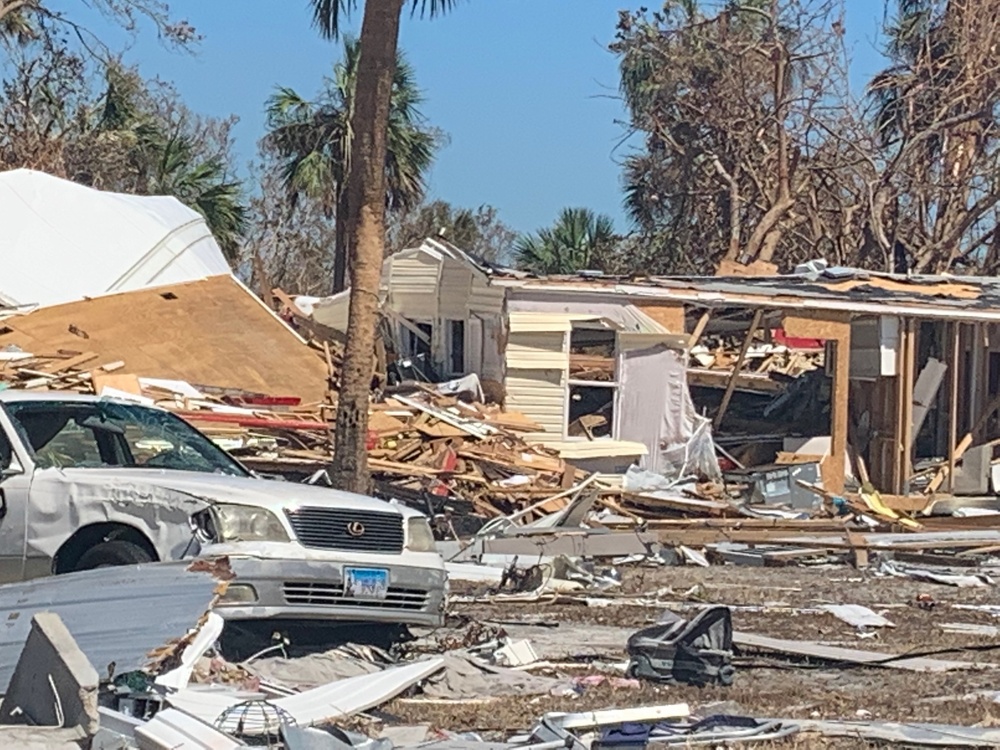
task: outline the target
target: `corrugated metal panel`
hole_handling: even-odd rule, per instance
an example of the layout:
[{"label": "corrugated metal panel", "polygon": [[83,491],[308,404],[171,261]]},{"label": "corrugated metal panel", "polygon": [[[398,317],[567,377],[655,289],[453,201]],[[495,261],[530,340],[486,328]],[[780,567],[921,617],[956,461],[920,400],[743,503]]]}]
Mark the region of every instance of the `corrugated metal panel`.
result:
[{"label": "corrugated metal panel", "polygon": [[446,319],[463,320],[467,318],[472,284],[472,271],[466,266],[454,260],[445,259],[441,268],[440,281],[438,288],[439,317]]},{"label": "corrugated metal panel", "polygon": [[554,369],[563,370],[568,368],[568,356],[564,349],[566,332],[562,331],[547,331],[545,332],[531,332],[511,333],[508,338],[506,353],[506,365],[508,369]]},{"label": "corrugated metal panel", "polygon": [[471,312],[483,314],[502,314],[505,295],[504,287],[490,286],[488,282],[477,275],[474,275],[469,300],[469,308]]},{"label": "corrugated metal panel", "polygon": [[506,404],[508,408],[522,413],[542,426],[547,434],[562,437],[565,424],[565,389],[562,384],[563,370],[557,369],[538,369],[536,370],[520,370],[508,373],[506,380]]},{"label": "corrugated metal panel", "polygon": [[114,664],[115,674],[121,674],[142,668],[150,663],[149,653],[189,633],[209,609],[221,584],[211,573],[190,571],[188,563],[160,563],[138,566],[106,568],[39,579],[0,587],[0,694],[6,691],[30,629],[33,615],[45,611],[57,613],[99,675],[107,674],[109,665]]}]

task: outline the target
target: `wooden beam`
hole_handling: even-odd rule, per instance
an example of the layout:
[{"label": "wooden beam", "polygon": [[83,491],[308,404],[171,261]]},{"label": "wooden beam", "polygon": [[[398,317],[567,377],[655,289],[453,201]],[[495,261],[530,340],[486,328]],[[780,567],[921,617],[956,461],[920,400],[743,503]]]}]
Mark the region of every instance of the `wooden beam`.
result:
[{"label": "wooden beam", "polygon": [[908,494],[912,468],[913,418],[913,404],[915,377],[916,346],[914,324],[913,319],[906,319],[904,323],[904,354],[901,403],[902,407],[902,431],[899,449],[902,453],[900,484],[900,494]]},{"label": "wooden beam", "polygon": [[843,495],[845,480],[845,458],[847,454],[849,421],[850,336],[848,330],[847,336],[838,340],[832,344],[835,357],[833,372],[830,421],[831,439],[830,455],[825,459],[828,463],[823,473],[825,489],[837,495]]},{"label": "wooden beam", "polygon": [[386,314],[405,328],[411,332],[420,340],[430,345],[431,341],[430,337],[423,331],[413,323],[389,306],[382,306],[382,312]]},{"label": "wooden beam", "polygon": [[687,347],[688,353],[697,344],[704,332],[711,317],[711,308],[704,310],[701,316],[690,336],[687,343]]},{"label": "wooden beam", "polygon": [[962,323],[955,321],[952,325],[952,338],[949,417],[948,444],[948,493],[953,492],[955,467],[957,459],[956,452],[958,412],[959,372],[961,333]]},{"label": "wooden beam", "polygon": [[754,314],[749,329],[741,347],[739,355],[734,365],[732,374],[728,384],[718,411],[713,422],[713,426],[716,430],[721,424],[730,402],[738,380],[738,376],[746,357],[754,336],[761,322],[764,313],[763,309],[757,309]]}]

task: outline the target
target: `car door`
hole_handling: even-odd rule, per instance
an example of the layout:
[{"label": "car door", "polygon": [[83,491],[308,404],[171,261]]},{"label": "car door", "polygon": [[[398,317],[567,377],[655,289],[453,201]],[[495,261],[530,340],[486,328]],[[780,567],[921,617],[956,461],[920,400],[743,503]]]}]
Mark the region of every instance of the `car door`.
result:
[{"label": "car door", "polygon": [[0,407],[0,583],[19,581],[25,579],[26,526],[32,474],[31,459],[20,442],[6,413]]}]

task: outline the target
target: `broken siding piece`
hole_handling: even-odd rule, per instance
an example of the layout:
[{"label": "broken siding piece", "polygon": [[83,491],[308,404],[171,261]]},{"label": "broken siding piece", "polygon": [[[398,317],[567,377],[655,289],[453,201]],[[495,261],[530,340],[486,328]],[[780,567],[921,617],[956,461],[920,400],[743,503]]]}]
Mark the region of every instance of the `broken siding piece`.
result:
[{"label": "broken siding piece", "polygon": [[864,606],[853,604],[820,605],[819,609],[829,613],[846,623],[857,628],[867,628],[896,627],[893,623],[881,615]]},{"label": "broken siding piece", "polygon": [[816,642],[778,639],[751,633],[733,632],[733,643],[741,648],[771,652],[828,662],[836,662],[921,672],[942,672],[972,669],[988,669],[997,668],[995,664],[943,660],[919,657],[905,657],[894,654],[871,651],[865,651],[824,645]]},{"label": "broken siding piece", "polygon": [[119,674],[144,668],[150,663],[150,652],[185,637],[207,612],[224,585],[214,573],[195,569],[186,563],[153,563],[136,567],[107,568],[38,579],[29,582],[0,586],[0,620],[6,624],[0,633],[0,692],[6,692],[22,648],[28,636],[32,617],[43,610],[59,615],[81,649],[101,675],[110,671]]},{"label": "broken siding piece", "polygon": [[[446,663],[441,657],[387,669],[377,673],[360,675],[336,681],[320,687],[270,702],[290,715],[301,726],[307,726],[353,715],[385,703],[412,686],[441,670]],[[234,731],[241,722],[246,734],[277,728],[268,726],[268,721],[276,716],[273,709],[265,715],[261,708],[250,705],[221,719],[228,710],[246,701],[243,694],[233,691],[187,689],[167,696],[168,703],[204,721],[215,725],[226,731]]]}]

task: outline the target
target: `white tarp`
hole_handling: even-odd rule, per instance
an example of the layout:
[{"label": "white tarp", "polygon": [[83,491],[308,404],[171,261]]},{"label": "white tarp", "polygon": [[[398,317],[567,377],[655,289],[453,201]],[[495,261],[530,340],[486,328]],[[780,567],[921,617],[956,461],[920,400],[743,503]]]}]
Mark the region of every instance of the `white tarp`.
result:
[{"label": "white tarp", "polygon": [[20,169],[0,173],[0,300],[6,305],[53,305],[105,294],[197,280],[232,272],[202,216],[172,197],[146,197],[103,192],[37,171]]},{"label": "white tarp", "polygon": [[720,471],[713,445],[710,421],[698,415],[690,397],[686,380],[686,353],[665,344],[655,342],[655,336],[643,335],[633,336],[631,341],[621,334],[619,344],[625,349],[619,353],[620,387],[620,439],[644,443],[649,449],[649,454],[640,461],[640,469],[674,479],[696,476],[720,477]]}]

